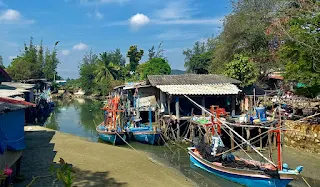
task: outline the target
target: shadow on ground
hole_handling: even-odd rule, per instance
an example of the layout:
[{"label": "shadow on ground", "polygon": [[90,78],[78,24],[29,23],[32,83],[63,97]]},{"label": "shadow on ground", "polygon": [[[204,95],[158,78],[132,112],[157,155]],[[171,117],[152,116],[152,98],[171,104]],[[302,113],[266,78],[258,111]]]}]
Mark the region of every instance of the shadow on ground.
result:
[{"label": "shadow on ground", "polygon": [[[51,176],[50,171],[50,165],[59,166],[61,165],[58,163],[54,163],[53,161],[57,153],[54,150],[54,143],[49,143],[55,134],[55,131],[35,131],[33,132],[25,132],[25,138],[27,147],[25,151],[24,149],[21,165],[21,174],[24,178],[22,182],[16,183],[13,185],[16,187],[25,187],[32,181],[33,177],[38,177],[32,185],[32,187],[63,186],[63,183],[55,183],[53,186],[53,182],[55,178]],[[126,183],[120,183],[112,178],[108,178],[109,172],[98,172],[84,171],[74,167],[73,169],[76,173],[76,177],[74,186],[82,187],[87,186],[99,186],[118,187],[122,187],[126,186]]]}]

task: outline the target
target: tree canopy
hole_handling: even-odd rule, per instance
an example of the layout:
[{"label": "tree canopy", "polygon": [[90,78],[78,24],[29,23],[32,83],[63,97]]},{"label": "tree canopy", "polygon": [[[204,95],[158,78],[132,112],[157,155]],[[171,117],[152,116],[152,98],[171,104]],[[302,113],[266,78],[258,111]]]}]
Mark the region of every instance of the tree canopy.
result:
[{"label": "tree canopy", "polygon": [[44,57],[42,41],[40,43],[39,47],[33,44],[33,37],[31,37],[29,44],[30,45],[24,44],[24,49],[22,53],[12,60],[11,64],[8,66],[7,70],[12,79],[16,81],[20,80],[45,78],[51,82],[57,74],[56,70],[57,66],[60,62],[57,57],[56,44],[52,52],[47,48],[45,53],[45,57]]},{"label": "tree canopy", "polygon": [[257,77],[257,73],[256,68],[254,63],[250,62],[249,57],[248,57],[241,55],[236,55],[233,61],[230,62],[226,64],[225,72],[224,72],[226,76],[233,78],[237,80],[241,81],[241,86],[247,86],[251,85],[256,82]]}]

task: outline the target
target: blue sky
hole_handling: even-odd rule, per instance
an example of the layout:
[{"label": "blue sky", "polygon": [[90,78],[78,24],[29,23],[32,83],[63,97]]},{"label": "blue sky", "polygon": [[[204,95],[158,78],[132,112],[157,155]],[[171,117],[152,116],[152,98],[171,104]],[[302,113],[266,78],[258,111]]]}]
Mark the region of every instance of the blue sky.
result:
[{"label": "blue sky", "polygon": [[28,41],[33,35],[35,44],[39,44],[41,38],[45,46],[52,48],[56,41],[60,41],[58,48],[58,56],[61,62],[58,67],[58,74],[65,78],[69,77],[74,78],[78,77],[78,66],[84,54],[92,48],[95,53],[112,50],[120,48],[124,56],[131,45],[138,45],[138,48],[145,49],[145,56],[142,61],[145,61],[147,57],[147,50],[154,45],[156,46],[163,40],[163,47],[166,51],[165,53],[173,69],[179,69],[184,70],[184,57],[182,54],[182,50],[193,46],[193,42],[218,34],[221,29],[223,17],[231,11],[231,4],[229,0],[0,0],[0,54],[3,58],[6,66],[10,63],[12,58],[19,54],[23,47],[23,43]]}]

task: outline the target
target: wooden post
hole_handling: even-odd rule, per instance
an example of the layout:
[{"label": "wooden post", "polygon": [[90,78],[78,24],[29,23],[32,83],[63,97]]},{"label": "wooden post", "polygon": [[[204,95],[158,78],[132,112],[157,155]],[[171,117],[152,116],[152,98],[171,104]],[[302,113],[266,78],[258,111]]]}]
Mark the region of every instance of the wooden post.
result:
[{"label": "wooden post", "polygon": [[232,97],[231,101],[232,99],[231,104],[231,115],[234,116],[235,115],[236,101],[236,96],[234,95],[230,96]]},{"label": "wooden post", "polygon": [[262,144],[262,140],[261,131],[262,131],[260,127],[259,126],[258,132],[259,130],[260,140],[260,149],[261,151],[263,147]]},{"label": "wooden post", "polygon": [[167,105],[168,109],[168,112],[170,116],[170,120],[171,118],[171,113],[170,104],[171,102],[170,95],[167,95],[168,99],[167,100],[168,105],[167,103],[168,107]]},{"label": "wooden post", "polygon": [[[202,96],[202,105],[204,109],[205,107],[205,96]],[[205,116],[205,112],[203,108],[202,111],[202,116]]]},{"label": "wooden post", "polygon": [[179,102],[179,98],[177,95],[175,103],[175,112],[177,120],[177,139],[180,140],[180,109]]},{"label": "wooden post", "polygon": [[191,129],[190,130],[190,141],[191,139],[192,143],[195,136],[194,125],[192,122],[192,120],[194,108],[192,108],[191,111],[191,115],[190,124],[189,124]]},{"label": "wooden post", "polygon": [[269,154],[269,158],[272,162],[272,140],[271,139],[272,135],[272,131],[270,132],[268,132],[268,140]]},{"label": "wooden post", "polygon": [[[235,142],[233,141],[235,141],[233,133],[230,129],[229,131],[230,135],[231,147],[232,150],[234,147]],[[233,127],[230,128],[235,129]]]},{"label": "wooden post", "polygon": [[[246,128],[246,133],[247,141],[250,142],[249,139],[250,141],[250,128]],[[251,151],[251,149],[250,145],[247,144],[247,151]]]},{"label": "wooden post", "polygon": [[165,101],[164,97],[166,96],[164,94],[160,89],[159,93],[160,91],[160,113],[165,111]]}]

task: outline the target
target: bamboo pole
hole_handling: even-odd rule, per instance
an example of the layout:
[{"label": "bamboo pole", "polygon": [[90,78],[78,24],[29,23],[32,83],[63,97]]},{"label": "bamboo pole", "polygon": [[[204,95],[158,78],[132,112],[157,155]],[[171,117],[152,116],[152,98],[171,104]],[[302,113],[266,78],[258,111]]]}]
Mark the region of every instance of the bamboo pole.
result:
[{"label": "bamboo pole", "polygon": [[[219,121],[226,127],[230,130],[231,129],[231,131],[243,141],[245,142],[252,147],[253,150],[257,153],[263,158],[271,164],[276,167],[276,164],[271,161],[258,151],[255,147],[250,144],[250,142],[249,142],[242,137],[235,131],[230,127],[225,122],[220,120],[221,119],[216,119]],[[184,96],[197,106],[201,109],[203,109],[203,107],[188,97],[189,96],[184,95]],[[205,109],[204,110],[205,112],[211,116],[212,116],[214,115],[210,113],[210,112]],[[223,127],[222,129],[227,133],[225,129]]]}]

